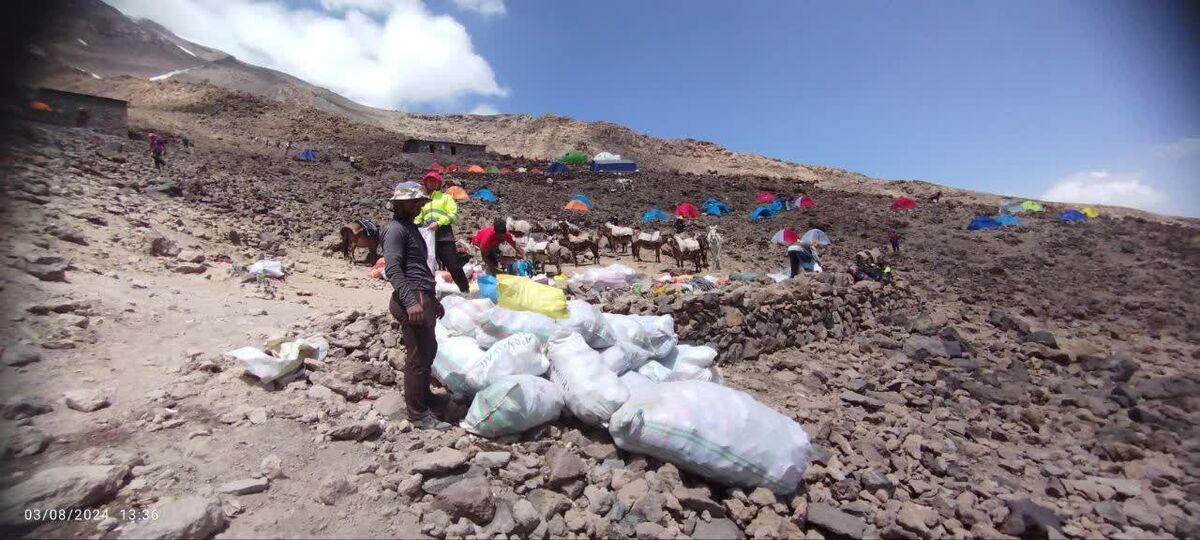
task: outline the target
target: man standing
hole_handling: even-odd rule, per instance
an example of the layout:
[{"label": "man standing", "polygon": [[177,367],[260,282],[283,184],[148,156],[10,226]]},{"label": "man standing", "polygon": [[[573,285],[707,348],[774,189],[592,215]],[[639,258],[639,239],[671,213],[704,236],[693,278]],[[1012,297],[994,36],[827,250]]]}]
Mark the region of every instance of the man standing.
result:
[{"label": "man standing", "polygon": [[423,205],[429,199],[416,182],[401,182],[395,186],[391,199],[393,218],[382,234],[383,255],[385,260],[384,273],[393,288],[389,304],[390,313],[400,323],[406,354],[404,369],[404,397],[409,419],[417,429],[448,430],[450,425],[437,419],[432,411],[433,397],[430,387],[431,367],[437,351],[435,332],[436,320],[443,315],[442,305],[435,299],[434,278],[427,263],[428,249],[414,221]]},{"label": "man standing", "polygon": [[422,208],[416,219],[417,224],[435,232],[435,258],[447,269],[461,293],[467,293],[469,289],[469,282],[463,271],[463,264],[458,255],[452,225],[458,220],[457,211],[457,204],[453,198],[445,194],[441,189],[443,182],[440,173],[430,171],[422,178],[422,186],[430,200]]},{"label": "man standing", "polygon": [[165,141],[159,137],[156,133],[149,133],[147,137],[149,141],[149,150],[152,155],[153,163],[156,169],[160,171],[165,164],[163,156],[165,153]]},{"label": "man standing", "polygon": [[893,253],[900,253],[900,243],[903,238],[895,229],[890,229],[888,235],[888,240],[891,245]]}]

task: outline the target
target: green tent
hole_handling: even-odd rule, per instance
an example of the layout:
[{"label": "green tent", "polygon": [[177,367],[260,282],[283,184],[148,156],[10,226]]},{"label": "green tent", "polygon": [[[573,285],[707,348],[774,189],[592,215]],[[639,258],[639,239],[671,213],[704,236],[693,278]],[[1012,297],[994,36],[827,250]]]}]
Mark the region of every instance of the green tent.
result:
[{"label": "green tent", "polygon": [[585,154],[576,150],[572,150],[563,155],[559,160],[560,161],[569,165],[586,165],[589,161],[589,157]]},{"label": "green tent", "polygon": [[1044,210],[1041,204],[1035,201],[1029,200],[1025,200],[1021,205],[1022,209],[1026,211],[1035,212],[1039,212]]},{"label": "green tent", "polygon": [[501,172],[499,168],[497,166],[493,165],[486,170],[487,173],[499,173]]}]

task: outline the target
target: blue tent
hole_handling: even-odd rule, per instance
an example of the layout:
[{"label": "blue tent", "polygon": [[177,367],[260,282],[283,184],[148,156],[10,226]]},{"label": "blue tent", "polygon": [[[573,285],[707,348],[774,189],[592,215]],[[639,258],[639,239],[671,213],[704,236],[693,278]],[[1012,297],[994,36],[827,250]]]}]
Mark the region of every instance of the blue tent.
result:
[{"label": "blue tent", "polygon": [[1059,214],[1059,220],[1066,222],[1081,222],[1087,220],[1086,215],[1079,211],[1075,210],[1068,210]]},{"label": "blue tent", "polygon": [[638,168],[636,162],[629,160],[599,160],[593,162],[591,166],[591,172],[613,172],[634,173],[638,172]]},{"label": "blue tent", "polygon": [[773,217],[778,213],[770,206],[762,206],[757,208],[750,213],[750,220],[759,220]]},{"label": "blue tent", "polygon": [[1005,214],[995,217],[994,219],[1003,226],[1015,226],[1019,225],[1019,220],[1014,216]]},{"label": "blue tent", "polygon": [[314,151],[310,149],[306,149],[298,154],[298,158],[305,161],[314,161],[317,159]]},{"label": "blue tent", "polygon": [[645,212],[642,217],[642,221],[670,221],[670,216],[662,211],[655,208]]},{"label": "blue tent", "polygon": [[768,207],[772,209],[773,213],[777,213],[786,210],[786,204],[785,199],[778,199],[768,205]]},{"label": "blue tent", "polygon": [[725,203],[709,197],[704,203],[702,207],[707,214],[720,217],[719,216],[729,212],[729,208]]},{"label": "blue tent", "polygon": [[569,172],[569,169],[566,164],[557,161],[550,164],[545,171],[548,174],[564,174]]},{"label": "blue tent", "polygon": [[987,230],[1000,228],[1001,224],[997,221],[989,216],[978,216],[972,220],[972,222],[967,226],[967,230],[971,231],[980,230]]},{"label": "blue tent", "polygon": [[594,206],[592,202],[585,195],[579,194],[575,194],[570,200],[578,200],[586,205],[590,208]]},{"label": "blue tent", "polygon": [[498,202],[498,197],[492,192],[487,188],[481,188],[472,195],[472,198],[479,200],[486,203]]}]

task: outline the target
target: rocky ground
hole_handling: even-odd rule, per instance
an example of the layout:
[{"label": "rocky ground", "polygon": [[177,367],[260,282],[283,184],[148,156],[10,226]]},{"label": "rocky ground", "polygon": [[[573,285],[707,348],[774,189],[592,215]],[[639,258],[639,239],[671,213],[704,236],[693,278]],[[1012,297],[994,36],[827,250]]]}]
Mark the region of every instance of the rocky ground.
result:
[{"label": "rocky ground", "polygon": [[[906,235],[905,252],[893,263],[913,301],[863,319],[853,330],[831,336],[818,321],[749,330],[723,311],[712,333],[744,332],[757,345],[780,333],[813,332],[821,337],[772,352],[721,357],[727,382],[799,421],[815,444],[803,491],[791,497],[711,485],[666,463],[617,450],[607,433],[565,419],[517,437],[488,441],[456,429],[444,434],[413,430],[403,417],[396,364],[404,347],[384,308],[385,286],[325,251],[328,235],[349,218],[386,216],[380,200],[394,181],[416,177],[420,170],[377,154],[369,171],[360,174],[339,163],[301,164],[252,142],[267,131],[238,129],[234,120],[261,105],[253,100],[216,109],[180,103],[131,111],[135,127],[190,134],[200,148],[187,156],[172,148],[168,172],[150,170],[140,142],[66,129],[19,125],[4,135],[2,281],[5,474],[0,486],[0,523],[12,534],[42,537],[465,537],[959,537],[1193,537],[1200,534],[1197,417],[1200,375],[1195,367],[1200,330],[1196,225],[1112,218],[1070,227],[1036,216],[1015,230],[968,234],[962,226],[984,207],[953,200],[899,216],[886,210],[888,199],[772,180],[644,173],[631,194],[586,173],[552,181],[529,175],[464,177],[470,189],[486,184],[503,198],[496,206],[464,205],[466,223],[485,223],[498,214],[540,219],[566,214],[560,208],[573,193],[586,193],[598,208],[584,219],[595,225],[610,215],[631,223],[645,208],[725,194],[737,212],[718,221],[726,238],[725,270],[767,272],[783,265],[781,250],[766,241],[779,226],[824,228],[838,243],[821,255],[836,272],[854,252],[880,244],[889,225]],[[334,345],[326,361],[306,363],[306,376],[265,389],[220,354],[276,336],[323,333]],[[817,209],[754,225],[744,218],[760,190],[805,192],[818,201]],[[644,299],[612,293],[593,297],[611,309],[652,312],[698,305],[688,324],[710,320],[692,294]],[[289,275],[284,282],[244,283],[229,263],[266,256],[285,261]],[[743,318],[772,296],[835,285],[814,280],[776,286],[740,285]],[[31,508],[107,510],[107,515],[68,515],[32,522],[24,511]],[[636,266],[654,274],[674,267],[666,262]],[[462,416],[462,404],[446,403],[446,415]],[[317,131],[330,144],[341,144],[334,131]],[[363,127],[347,143],[376,136]]]}]

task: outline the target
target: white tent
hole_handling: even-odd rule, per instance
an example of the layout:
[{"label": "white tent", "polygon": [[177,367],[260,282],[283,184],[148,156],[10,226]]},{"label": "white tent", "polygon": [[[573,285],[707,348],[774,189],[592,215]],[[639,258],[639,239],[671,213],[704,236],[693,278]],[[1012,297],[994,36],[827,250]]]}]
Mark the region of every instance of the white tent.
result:
[{"label": "white tent", "polygon": [[606,151],[602,151],[593,157],[593,161],[607,161],[620,160],[622,159],[620,155],[613,154]]}]

